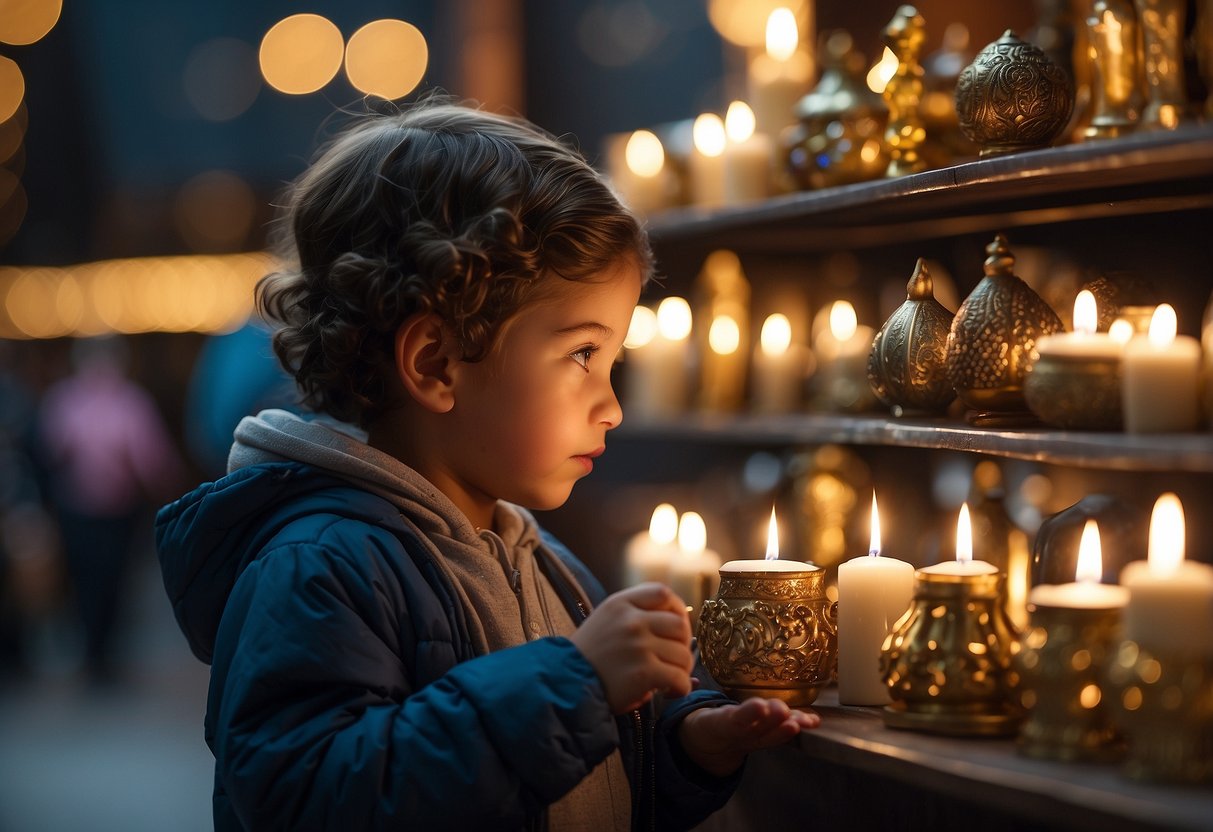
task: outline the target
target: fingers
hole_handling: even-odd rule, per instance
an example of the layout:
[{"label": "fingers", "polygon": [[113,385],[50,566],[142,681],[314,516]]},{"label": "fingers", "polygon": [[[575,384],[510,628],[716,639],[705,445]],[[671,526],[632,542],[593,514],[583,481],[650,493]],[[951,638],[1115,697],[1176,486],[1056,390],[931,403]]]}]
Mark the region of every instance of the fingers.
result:
[{"label": "fingers", "polygon": [[660,583],[651,582],[637,585],[621,591],[614,595],[625,598],[630,603],[645,610],[666,610],[677,613],[686,619],[686,603],[668,587]]}]

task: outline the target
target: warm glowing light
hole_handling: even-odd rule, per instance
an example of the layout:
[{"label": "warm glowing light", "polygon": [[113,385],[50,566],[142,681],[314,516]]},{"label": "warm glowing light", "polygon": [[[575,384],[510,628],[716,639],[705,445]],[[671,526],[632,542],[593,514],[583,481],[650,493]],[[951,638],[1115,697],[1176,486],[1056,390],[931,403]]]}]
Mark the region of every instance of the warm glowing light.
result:
[{"label": "warm glowing light", "polygon": [[235,173],[224,170],[211,170],[197,174],[183,185],[174,202],[173,211],[175,223],[184,240],[194,251],[229,251],[243,247],[253,225],[257,207],[257,198],[251,186]]},{"label": "warm glowing light", "polygon": [[870,521],[870,542],[869,555],[874,556],[879,556],[881,549],[881,539],[879,515],[875,491],[873,491],[872,498],[872,505]]},{"label": "warm glowing light", "polygon": [[706,548],[706,528],[702,518],[697,512],[685,512],[679,520],[677,536],[679,547],[682,551],[689,553],[702,553]]},{"label": "warm glowing light", "polygon": [[713,352],[719,355],[730,355],[736,352],[740,345],[740,329],[738,323],[731,317],[727,315],[718,315],[713,319],[709,329],[708,342]]},{"label": "warm glowing light", "polygon": [[962,504],[958,519],[956,541],[956,561],[963,563],[972,562],[972,532],[969,509],[966,502]]},{"label": "warm glowing light", "polygon": [[1165,493],[1157,499],[1153,508],[1149,530],[1148,553],[1148,564],[1150,572],[1160,576],[1171,575],[1178,571],[1185,556],[1185,520],[1182,505],[1177,495],[1173,493]]},{"label": "warm glowing light", "polygon": [[846,341],[853,337],[857,330],[858,323],[854,308],[847,300],[835,301],[831,308],[829,321],[830,331],[834,339],[841,342]]},{"label": "warm glowing light", "polygon": [[708,17],[714,28],[728,41],[738,46],[761,49],[765,43],[766,32],[772,12],[781,7],[791,9],[795,20],[810,20],[812,13],[812,4],[804,0],[707,0]]},{"label": "warm glowing light", "polygon": [[392,100],[404,97],[415,89],[424,76],[428,63],[428,47],[424,36],[417,27],[403,20],[381,19],[365,24],[351,36],[346,47],[345,70],[350,83],[361,92]]},{"label": "warm glowing light", "polygon": [[755,117],[752,109],[744,101],[732,101],[727,110],[724,124],[727,137],[731,142],[740,143],[747,141],[754,134],[756,125]]},{"label": "warm glowing light", "polygon": [[655,507],[650,521],[649,532],[651,539],[655,542],[663,545],[673,543],[678,535],[679,520],[677,511],[673,505],[666,503],[662,503]]},{"label": "warm glowing light", "polygon": [[24,98],[25,90],[25,83],[23,75],[15,62],[5,56],[0,56],[0,122],[6,121],[16,113]]},{"label": "warm glowing light", "polygon": [[1100,535],[1096,521],[1088,518],[1081,536],[1075,576],[1077,582],[1098,583],[1102,580],[1102,556]]},{"label": "warm glowing light", "polygon": [[645,346],[656,337],[658,329],[658,322],[657,315],[650,307],[638,305],[634,310],[624,342],[624,347],[628,349],[634,349]]},{"label": "warm glowing light", "polygon": [[62,0],[0,0],[0,41],[13,45],[28,45],[36,42],[46,35],[55,25],[59,19],[62,8]]},{"label": "warm glowing light", "polygon": [[760,347],[763,354],[771,357],[782,355],[790,349],[792,336],[791,325],[789,319],[781,313],[774,313],[766,318],[760,332]]},{"label": "warm glowing light", "polygon": [[259,59],[262,74],[268,84],[281,92],[289,94],[307,94],[320,89],[330,81],[341,67],[345,46],[340,30],[328,19],[316,14],[296,14],[281,20],[267,31],[260,44]]},{"label": "warm glowing light", "polygon": [[1098,314],[1095,296],[1088,290],[1084,289],[1078,293],[1074,304],[1073,323],[1074,331],[1086,334],[1094,334],[1098,328]]},{"label": "warm glowing light", "polygon": [[767,545],[766,547],[765,560],[774,560],[779,558],[779,540],[777,520],[774,506],[773,505],[768,528]]},{"label": "warm glowing light", "polygon": [[659,305],[656,313],[658,330],[663,337],[669,340],[682,340],[689,336],[692,326],[692,312],[689,304],[684,298],[674,296],[663,299]]},{"label": "warm glowing light", "polygon": [[659,138],[649,130],[637,130],[629,138],[625,147],[625,161],[627,166],[632,172],[641,177],[650,178],[659,174],[664,166],[665,155],[663,146]]},{"label": "warm glowing light", "polygon": [[897,57],[890,48],[885,47],[881,59],[867,72],[866,82],[870,90],[881,95],[896,72],[899,63]]},{"label": "warm glowing light", "polygon": [[697,151],[704,156],[711,157],[720,156],[724,151],[727,138],[723,121],[714,113],[703,113],[695,119],[692,129],[693,142]]},{"label": "warm glowing light", "polygon": [[1117,318],[1111,323],[1108,333],[1111,339],[1120,344],[1124,344],[1131,340],[1135,334],[1134,326],[1127,320],[1122,318]]},{"label": "warm glowing light", "polygon": [[767,19],[765,30],[765,44],[767,54],[777,61],[787,61],[796,51],[799,41],[799,33],[795,16],[791,9],[782,7],[772,11]]},{"label": "warm glowing light", "polygon": [[1174,308],[1169,304],[1164,303],[1158,306],[1152,315],[1148,331],[1148,337],[1150,344],[1158,348],[1166,348],[1174,342],[1177,332],[1177,318]]}]

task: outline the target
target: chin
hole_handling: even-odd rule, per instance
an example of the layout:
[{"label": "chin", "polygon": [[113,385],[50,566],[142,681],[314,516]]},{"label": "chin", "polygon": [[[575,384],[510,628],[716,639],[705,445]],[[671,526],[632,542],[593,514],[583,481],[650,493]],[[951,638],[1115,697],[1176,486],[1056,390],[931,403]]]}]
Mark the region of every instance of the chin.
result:
[{"label": "chin", "polygon": [[511,501],[535,511],[547,511],[557,509],[564,505],[571,495],[572,487],[571,485],[562,489],[553,489],[543,493],[530,493],[523,498]]}]

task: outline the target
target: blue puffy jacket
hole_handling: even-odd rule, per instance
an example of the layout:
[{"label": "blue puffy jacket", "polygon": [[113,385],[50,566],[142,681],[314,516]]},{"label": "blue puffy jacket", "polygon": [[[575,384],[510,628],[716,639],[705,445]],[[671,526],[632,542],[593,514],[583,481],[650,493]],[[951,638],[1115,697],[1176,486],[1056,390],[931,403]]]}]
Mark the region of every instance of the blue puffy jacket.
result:
[{"label": "blue puffy jacket", "polygon": [[[551,637],[483,656],[474,656],[461,607],[441,570],[388,502],[308,465],[284,462],[255,465],[203,486],[159,511],[156,538],[166,587],[179,623],[197,657],[213,665],[204,734],[216,760],[214,823],[218,830],[306,829],[542,829],[548,807],[618,746],[632,782],[634,829],[687,829],[724,804],[739,778],[713,779],[685,758],[676,741],[676,726],[691,709],[726,702],[719,694],[702,690],[670,702],[657,720],[649,709],[612,718],[596,672],[568,639]],[[545,542],[570,568],[596,603],[603,589],[572,555],[545,534]],[[577,621],[582,617],[559,576],[549,575]]]}]

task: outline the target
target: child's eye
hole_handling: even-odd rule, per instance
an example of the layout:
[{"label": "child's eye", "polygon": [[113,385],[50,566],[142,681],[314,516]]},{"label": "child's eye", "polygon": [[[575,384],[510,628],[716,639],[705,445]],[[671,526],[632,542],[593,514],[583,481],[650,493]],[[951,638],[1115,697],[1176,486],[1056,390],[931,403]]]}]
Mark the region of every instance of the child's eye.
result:
[{"label": "child's eye", "polygon": [[591,356],[599,350],[596,346],[586,346],[575,351],[570,356],[575,361],[584,369],[588,372],[588,366]]}]

